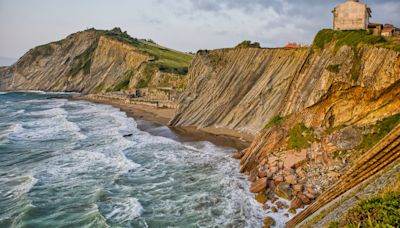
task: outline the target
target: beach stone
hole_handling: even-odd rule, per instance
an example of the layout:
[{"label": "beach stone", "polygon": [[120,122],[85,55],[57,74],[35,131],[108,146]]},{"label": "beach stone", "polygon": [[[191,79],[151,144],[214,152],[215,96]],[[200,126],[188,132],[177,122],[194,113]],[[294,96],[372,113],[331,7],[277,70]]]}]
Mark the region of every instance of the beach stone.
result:
[{"label": "beach stone", "polygon": [[284,182],[282,182],[278,184],[275,189],[275,194],[280,197],[289,200],[291,200],[292,196],[292,190],[289,184]]},{"label": "beach stone", "polygon": [[291,202],[290,208],[297,209],[303,206],[301,205],[303,204],[301,200],[297,197],[295,197]]},{"label": "beach stone", "polygon": [[311,200],[315,199],[316,198],[315,195],[309,192],[306,192],[303,194]]},{"label": "beach stone", "polygon": [[289,208],[288,212],[292,214],[296,214],[296,209],[290,208]]},{"label": "beach stone", "polygon": [[252,169],[250,172],[249,177],[249,181],[254,182],[257,180],[258,170],[256,169]]},{"label": "beach stone", "polygon": [[278,212],[278,207],[277,209],[274,205],[272,208],[271,206],[271,211],[275,213]]},{"label": "beach stone", "polygon": [[300,151],[292,150],[287,152],[281,156],[281,160],[282,158],[284,165],[282,165],[286,168],[296,168],[307,162],[307,151],[308,150],[304,149]]},{"label": "beach stone", "polygon": [[256,193],[263,192],[266,188],[267,184],[267,180],[269,179],[266,178],[261,178],[251,184],[250,190],[252,193]]},{"label": "beach stone", "polygon": [[281,175],[275,175],[273,179],[275,183],[275,184],[279,184],[279,183],[284,181],[284,177]]},{"label": "beach stone", "polygon": [[271,208],[268,204],[264,204],[263,207],[264,210],[267,210]]},{"label": "beach stone", "polygon": [[277,203],[276,201],[276,205],[279,209],[288,208],[290,207],[286,204],[280,201],[278,201]]},{"label": "beach stone", "polygon": [[268,199],[266,195],[264,193],[260,193],[258,194],[257,194],[255,198],[256,198],[256,199],[259,203],[264,204],[267,200]]},{"label": "beach stone", "polygon": [[274,182],[275,181],[269,180],[267,184],[268,184],[268,188],[273,192],[275,191],[275,188],[276,186]]},{"label": "beach stone", "polygon": [[268,177],[268,171],[264,166],[260,166],[262,167],[259,167],[258,171],[258,175],[260,178],[267,177]]},{"label": "beach stone", "polygon": [[301,193],[300,193],[297,195],[300,200],[301,200],[303,204],[308,205],[311,203],[310,197],[309,199],[305,194]]},{"label": "beach stone", "polygon": [[300,184],[295,184],[297,185],[293,185],[293,190],[298,192],[302,192],[303,188],[304,187]]},{"label": "beach stone", "polygon": [[306,177],[305,172],[300,168],[298,169],[296,169],[296,174],[302,179]]},{"label": "beach stone", "polygon": [[235,159],[241,159],[243,156],[244,155],[240,152],[237,152],[233,153],[232,157]]},{"label": "beach stone", "polygon": [[284,177],[285,181],[286,182],[290,184],[295,185],[298,183],[297,180],[296,176],[292,175],[289,175]]},{"label": "beach stone", "polygon": [[269,217],[269,216],[264,219],[264,224],[263,228],[269,228],[275,225],[276,224],[275,220],[271,217]]}]

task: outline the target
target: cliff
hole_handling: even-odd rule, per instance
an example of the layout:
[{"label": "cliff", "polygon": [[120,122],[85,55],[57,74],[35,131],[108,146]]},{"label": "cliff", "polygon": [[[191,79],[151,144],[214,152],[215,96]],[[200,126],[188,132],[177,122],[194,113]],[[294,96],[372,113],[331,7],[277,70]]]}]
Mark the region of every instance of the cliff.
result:
[{"label": "cliff", "polygon": [[0,69],[0,90],[33,90],[56,91],[70,91],[88,93],[108,92],[139,88],[163,86],[182,87],[185,83],[184,75],[192,57],[187,54],[167,49],[149,41],[132,38],[117,28],[110,31],[91,29],[73,34],[62,40],[33,48],[18,60],[14,65]]},{"label": "cliff", "polygon": [[[192,64],[189,71],[189,85],[181,99],[179,109],[171,124],[178,126],[222,127],[255,134],[264,128],[267,123],[276,116],[286,116],[303,110],[323,101],[337,90],[344,91],[348,89],[364,89],[376,92],[383,91],[396,83],[399,78],[399,52],[386,48],[381,48],[376,45],[365,45],[353,48],[345,43],[337,45],[333,41],[321,48],[277,49],[241,48],[199,52]],[[322,31],[316,41],[324,38],[326,31]],[[335,117],[340,118],[340,114]]]},{"label": "cliff", "polygon": [[[311,48],[282,49],[238,48],[199,52],[189,70],[189,85],[181,97],[177,114],[170,123],[177,126],[218,127],[257,134],[250,147],[234,155],[241,160],[241,171],[249,175],[249,180],[253,182],[250,189],[262,203],[276,201],[275,194],[292,202],[287,213],[297,213],[298,209],[312,203],[320,195],[345,176],[350,167],[361,167],[357,161],[365,159],[371,149],[393,129],[400,124],[400,45],[362,31],[354,31],[342,32],[323,29],[316,37]],[[263,205],[268,211],[286,210],[275,202],[273,210],[267,204]],[[373,160],[374,167],[387,164],[379,160]],[[347,190],[350,186],[341,186],[341,188]]]}]

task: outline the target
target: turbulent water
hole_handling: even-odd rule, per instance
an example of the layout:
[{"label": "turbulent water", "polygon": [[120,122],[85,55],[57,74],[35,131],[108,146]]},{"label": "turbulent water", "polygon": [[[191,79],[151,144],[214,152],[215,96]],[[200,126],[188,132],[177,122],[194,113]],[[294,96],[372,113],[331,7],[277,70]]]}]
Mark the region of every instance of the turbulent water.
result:
[{"label": "turbulent water", "polygon": [[83,101],[75,101],[61,98],[48,99],[52,94],[30,93],[0,93],[0,227],[261,227],[264,214],[260,205],[254,200],[254,196],[248,192],[248,184],[245,177],[238,173],[238,162],[230,158],[233,149],[219,147],[207,142],[182,143],[165,137],[154,136],[138,129],[135,121],[120,110],[107,105],[101,105]]}]

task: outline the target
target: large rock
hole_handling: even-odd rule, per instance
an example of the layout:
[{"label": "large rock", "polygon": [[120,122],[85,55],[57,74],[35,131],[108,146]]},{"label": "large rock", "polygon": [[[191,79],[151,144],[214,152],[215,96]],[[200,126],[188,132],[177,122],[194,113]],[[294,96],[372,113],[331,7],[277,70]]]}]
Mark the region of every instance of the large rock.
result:
[{"label": "large rock", "polygon": [[253,193],[257,193],[265,191],[267,186],[267,180],[269,179],[265,178],[261,178],[251,184],[250,191]]},{"label": "large rock", "polygon": [[328,137],[329,142],[336,146],[339,150],[345,150],[352,149],[359,145],[360,144],[362,139],[362,135],[360,133],[355,127],[351,126],[338,131],[333,133],[333,134]]},{"label": "large rock", "polygon": [[303,203],[301,199],[297,197],[295,197],[292,201],[290,205],[290,208],[297,209],[301,207],[302,207]]},{"label": "large rock", "polygon": [[292,190],[289,184],[284,182],[282,182],[278,184],[275,189],[275,194],[280,197],[285,199],[290,200],[292,199]]},{"label": "large rock", "polygon": [[268,216],[268,218],[267,216],[264,220],[264,224],[263,228],[269,228],[275,225],[276,222],[275,221],[273,218]]},{"label": "large rock", "polygon": [[308,160],[307,157],[307,150],[304,149],[300,151],[292,150],[285,152],[281,157],[282,161],[283,159],[284,166],[286,169],[291,168],[296,168],[303,164]]}]

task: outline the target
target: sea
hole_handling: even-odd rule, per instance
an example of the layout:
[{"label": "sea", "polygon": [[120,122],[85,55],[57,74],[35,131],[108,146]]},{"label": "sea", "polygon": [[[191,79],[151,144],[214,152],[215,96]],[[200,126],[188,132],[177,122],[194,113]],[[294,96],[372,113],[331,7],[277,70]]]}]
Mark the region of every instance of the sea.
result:
[{"label": "sea", "polygon": [[[0,92],[0,227],[169,227],[261,227],[265,213],[260,205],[249,191],[249,183],[246,176],[239,173],[239,162],[231,158],[234,148],[217,146],[207,141],[181,141],[168,137],[158,136],[139,129],[137,121],[118,109],[108,105],[68,99],[72,95],[68,93],[47,93],[37,92]],[[164,130],[168,130],[166,126],[158,126]]]}]

